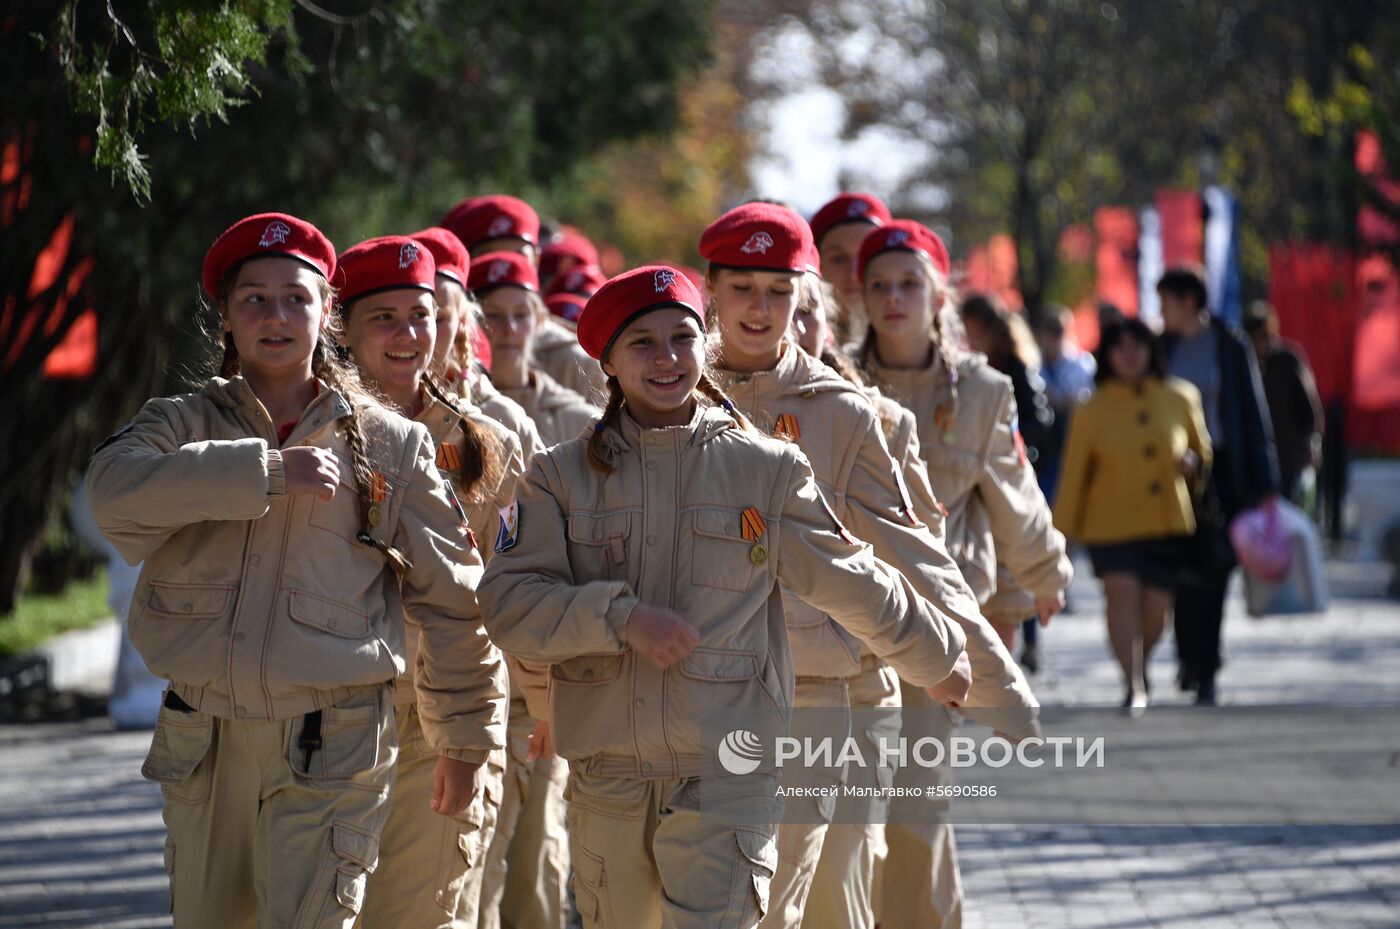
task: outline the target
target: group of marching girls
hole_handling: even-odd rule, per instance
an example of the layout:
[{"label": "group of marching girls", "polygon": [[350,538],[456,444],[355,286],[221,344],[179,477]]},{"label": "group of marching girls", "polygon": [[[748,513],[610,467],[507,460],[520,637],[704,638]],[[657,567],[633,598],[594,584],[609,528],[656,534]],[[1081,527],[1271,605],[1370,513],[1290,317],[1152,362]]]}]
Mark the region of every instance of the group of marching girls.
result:
[{"label": "group of marching girls", "polygon": [[[572,228],[545,242],[535,210],[508,195],[469,198],[449,210],[437,228],[367,240],[339,253],[311,222],[276,212],[242,218],[216,238],[203,262],[203,286],[222,333],[220,370],[194,393],[154,399],[96,451],[86,484],[98,526],[128,561],[144,563],[128,618],[131,637],[152,671],[169,682],[143,773],[162,785],[175,927],[627,927],[896,929],[961,926],[962,895],[946,805],[933,817],[880,808],[858,823],[827,798],[784,795],[772,766],[737,775],[719,764],[701,716],[722,709],[754,730],[819,736],[807,707],[843,712],[854,740],[945,738],[966,717],[1015,740],[1037,733],[1036,701],[985,607],[995,593],[1018,590],[1046,623],[1062,607],[1071,567],[1019,440],[1011,382],[963,346],[944,242],[867,194],[841,194],[808,221],[781,204],[752,200],[721,215],[698,238],[706,272],[653,263],[607,278],[588,239]],[[905,774],[885,767],[826,772],[831,784],[894,787]],[[951,777],[947,768],[908,773],[920,783]]]}]

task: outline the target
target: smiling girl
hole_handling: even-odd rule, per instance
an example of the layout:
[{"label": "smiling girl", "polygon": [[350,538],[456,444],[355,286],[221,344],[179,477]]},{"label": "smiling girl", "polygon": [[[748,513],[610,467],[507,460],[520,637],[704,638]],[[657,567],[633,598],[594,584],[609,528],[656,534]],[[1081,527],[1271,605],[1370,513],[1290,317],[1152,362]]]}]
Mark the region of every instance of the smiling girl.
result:
[{"label": "smiling girl", "polygon": [[[474,549],[486,557],[477,540],[494,530],[497,509],[510,501],[523,467],[517,440],[508,430],[450,395],[427,373],[435,354],[437,332],[436,277],[445,268],[449,276],[459,270],[462,257],[445,242],[393,236],[368,240],[346,251],[338,260],[339,308],[345,348],[366,382],[377,388],[396,410],[422,424],[433,438],[439,471],[463,503]],[[362,927],[434,927],[457,920],[475,925],[482,874],[481,861],[496,819],[504,767],[502,753],[493,753],[486,765],[443,765],[424,739],[414,689],[417,636],[408,637],[408,672],[397,680],[395,699],[400,750],[391,814],[381,840],[382,864],[370,879]],[[430,803],[437,778],[460,778],[473,801],[455,817],[438,816]]]},{"label": "smiling girl", "polygon": [[[504,667],[482,627],[474,593],[482,562],[471,548],[450,491],[435,468],[433,443],[425,429],[377,405],[335,357],[331,284],[337,264],[331,244],[314,226],[283,213],[242,219],[219,237],[205,258],[203,284],[217,306],[225,338],[220,375],[192,394],[150,400],[133,422],[97,450],[89,474],[89,494],[99,526],[130,562],[146,559],[129,619],[133,640],[153,672],[171,681],[143,773],[162,784],[175,926],[350,926],[363,904],[366,873],[375,869],[396,757],[392,682],[407,669],[404,618],[420,629],[419,707],[422,729],[445,770],[478,764],[504,743]],[[457,814],[472,799],[462,778],[444,776],[431,802],[444,815]]]},{"label": "smiling girl", "polygon": [[791,702],[791,666],[778,582],[837,617],[920,686],[937,686],[961,665],[963,635],[842,526],[826,504],[805,459],[795,446],[773,442],[751,429],[705,372],[705,315],[698,291],[677,268],[649,265],[616,277],[590,298],[579,323],[580,342],[609,375],[610,400],[597,430],[539,455],[527,471],[505,549],[492,560],[483,589],[493,637],[514,654],[550,664],[550,715],[556,749],[570,761],[569,812],[577,904],[586,926],[754,927],[767,909],[776,856],[773,831],[781,809],[773,768],[760,765],[747,774],[728,773],[717,763],[715,742],[701,736],[701,709],[725,711],[754,735],[784,735]]}]

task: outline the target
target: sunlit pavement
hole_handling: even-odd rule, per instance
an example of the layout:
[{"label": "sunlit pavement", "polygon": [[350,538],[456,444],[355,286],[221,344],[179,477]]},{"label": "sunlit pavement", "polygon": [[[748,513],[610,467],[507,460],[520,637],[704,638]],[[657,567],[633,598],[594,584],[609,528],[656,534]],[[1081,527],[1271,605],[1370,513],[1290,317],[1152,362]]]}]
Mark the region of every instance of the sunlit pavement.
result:
[{"label": "sunlit pavement", "polygon": [[[957,826],[967,905],[964,926],[1099,929],[1135,927],[1400,927],[1400,826],[1194,826],[1076,824],[1052,826]],[[0,729],[0,929],[25,926],[144,927],[168,925],[158,790],[138,776],[149,734],[117,733],[99,722]],[[1222,705],[1400,704],[1400,604],[1377,598],[1385,580],[1378,568],[1332,565],[1336,601],[1328,616],[1249,620],[1236,597],[1225,629],[1229,663],[1219,679]],[[1074,613],[1056,619],[1041,639],[1045,668],[1034,681],[1044,704],[1116,706],[1123,693],[1107,649],[1098,588],[1086,572],[1074,588]],[[1175,689],[1171,639],[1166,640],[1153,663],[1154,696],[1160,707],[1189,704]],[[1152,709],[1133,724],[1169,726],[1182,709],[1154,715]],[[1400,767],[1394,768],[1396,811],[1400,819]]]}]

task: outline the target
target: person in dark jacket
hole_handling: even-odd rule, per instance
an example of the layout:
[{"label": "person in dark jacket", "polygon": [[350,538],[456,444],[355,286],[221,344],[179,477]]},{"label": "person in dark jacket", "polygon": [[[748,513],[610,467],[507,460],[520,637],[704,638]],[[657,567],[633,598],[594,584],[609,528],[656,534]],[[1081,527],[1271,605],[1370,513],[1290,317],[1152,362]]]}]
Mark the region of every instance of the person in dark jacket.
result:
[{"label": "person in dark jacket", "polygon": [[1275,309],[1266,301],[1256,301],[1246,308],[1242,326],[1252,342],[1260,370],[1265,397],[1270,411],[1278,459],[1281,495],[1295,503],[1300,503],[1302,476],[1307,469],[1317,465],[1324,419],[1321,403],[1312,371],[1300,347],[1281,339]]},{"label": "person in dark jacket", "polygon": [[1206,423],[1215,453],[1214,463],[1202,498],[1197,507],[1197,534],[1190,549],[1192,557],[1175,596],[1175,627],[1182,687],[1196,690],[1196,705],[1210,706],[1216,703],[1216,676],[1221,664],[1220,645],[1226,589],[1237,562],[1226,531],[1232,518],[1277,496],[1279,487],[1271,423],[1254,354],[1244,334],[1209,313],[1203,274],[1196,268],[1180,267],[1168,270],[1157,284],[1164,330],[1163,342],[1172,375],[1193,383],[1200,392]]}]

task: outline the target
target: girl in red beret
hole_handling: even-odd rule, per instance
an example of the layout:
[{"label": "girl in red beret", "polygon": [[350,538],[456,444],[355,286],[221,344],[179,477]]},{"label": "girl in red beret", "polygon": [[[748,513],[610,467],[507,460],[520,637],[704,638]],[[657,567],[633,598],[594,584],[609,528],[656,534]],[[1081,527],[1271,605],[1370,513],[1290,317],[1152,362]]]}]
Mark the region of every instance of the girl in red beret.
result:
[{"label": "girl in red beret", "polygon": [[588,301],[579,323],[580,342],[609,375],[609,402],[593,434],[556,445],[533,461],[481,588],[493,637],[512,653],[549,666],[549,711],[554,746],[570,763],[568,795],[575,896],[585,927],[754,927],[769,909],[769,890],[778,857],[773,833],[782,803],[768,745],[785,733],[791,701],[791,661],[778,583],[843,621],[912,680],[934,686],[960,663],[963,635],[845,529],[828,507],[806,460],[794,445],[772,441],[752,429],[706,372],[705,312],[698,291],[678,269],[658,265],[638,268],[609,281]]},{"label": "girl in red beret", "polygon": [[822,272],[835,290],[837,301],[831,321],[838,346],[845,346],[862,331],[866,321],[863,305],[863,296],[857,274],[857,260],[859,247],[864,237],[871,229],[890,223],[893,218],[888,208],[879,198],[867,193],[841,193],[823,206],[813,216],[810,223],[815,244],[820,254]]},{"label": "girl in red beret", "polygon": [[[947,510],[947,543],[980,602],[985,605],[997,590],[999,564],[1018,587],[1030,592],[1034,602],[1019,616],[1037,612],[1044,623],[1063,607],[1063,594],[1073,576],[1063,537],[1055,528],[1020,441],[1011,381],[990,367],[983,356],[963,350],[949,283],[950,260],[941,238],[917,222],[897,220],[871,230],[861,244],[857,264],[870,326],[858,350],[858,364],[879,388],[914,413],[933,491]],[[918,827],[893,816],[886,832],[890,852],[884,869],[881,920],[892,925],[939,925],[961,913],[961,894],[951,827],[946,823]],[[948,739],[956,722],[932,707],[905,720],[904,737]],[[920,698],[906,691],[906,706]]]},{"label": "girl in red beret", "polygon": [[[916,591],[967,633],[973,657],[984,670],[981,681],[975,673],[974,706],[1002,705],[1001,689],[1009,659],[979,613],[977,602],[945,547],[921,517],[884,440],[882,414],[861,387],[803,351],[786,337],[817,258],[809,227],[796,213],[780,205],[756,202],[731,210],[708,227],[700,239],[700,254],[709,260],[714,326],[720,343],[720,383],[756,426],[801,448],[841,519],[884,560],[901,571]],[[892,669],[833,623],[832,618],[790,594],[785,598],[796,673],[795,707],[806,708],[898,706],[900,688]],[[790,801],[807,809],[786,819],[778,834],[780,854],[769,926],[789,926],[801,923],[827,836],[831,807],[814,798]],[[867,830],[842,832],[841,861],[833,863],[840,887],[832,896],[843,898],[833,922],[864,926],[874,925],[869,895],[876,837]],[[924,695],[927,700],[966,703],[968,682],[954,678]],[[820,737],[829,726],[826,714],[797,713],[793,731]],[[852,735],[874,748],[883,734],[879,714],[863,714],[863,728]],[[823,787],[847,783],[845,769],[805,769]],[[877,823],[884,815],[876,808],[851,813],[851,821]]]},{"label": "girl in red beret", "polygon": [[[498,252],[482,256],[475,262],[469,285],[482,305],[486,333],[492,345],[492,384],[504,394],[521,405],[537,427],[546,446],[575,437],[596,419],[597,411],[580,392],[562,384],[536,364],[536,341],[549,316],[539,293],[538,277],[533,265],[516,253]],[[576,379],[575,385],[592,392]],[[572,334],[575,350],[582,352]],[[585,358],[590,366],[597,368],[592,359]]]},{"label": "girl in red beret", "polygon": [[[171,681],[143,773],[162,784],[169,835],[165,853],[176,927],[297,925],[350,927],[363,907],[367,874],[376,867],[397,755],[392,683],[407,670],[404,618],[419,630],[418,710],[423,735],[436,752],[459,763],[478,764],[504,744],[505,668],[482,628],[474,588],[482,564],[462,526],[461,512],[436,466],[429,431],[380,406],[337,358],[332,285],[337,266],[334,248],[313,225],[284,214],[263,214],[240,221],[219,236],[206,257],[203,278],[224,332],[220,374],[192,394],[151,400],[131,424],[97,450],[87,487],[100,528],[130,562],[145,560],[129,620],[133,640],[153,672]],[[456,815],[471,797],[455,788],[436,797],[438,813]]]},{"label": "girl in red beret", "polygon": [[[460,274],[459,254],[435,235],[393,236],[367,240],[338,257],[338,298],[344,347],[367,383],[379,391],[396,410],[424,426],[435,441],[437,467],[462,504],[473,546],[484,559],[491,551],[477,543],[494,532],[499,509],[513,500],[515,484],[524,469],[517,439],[511,432],[447,390],[430,371],[439,329],[436,295],[444,267],[449,278]],[[475,925],[484,868],[482,864],[496,822],[504,773],[504,753],[494,751],[484,765],[436,753],[424,737],[414,686],[418,638],[411,629],[408,639],[408,672],[398,678],[395,695],[400,750],[390,816],[381,839],[381,865],[370,877],[362,927],[433,927],[456,920]],[[474,645],[468,638],[451,654],[434,656],[434,663],[471,661]],[[444,816],[454,794],[471,798],[459,813]],[[436,254],[444,255],[445,265],[436,265]],[[444,856],[445,847],[462,852]]]}]

